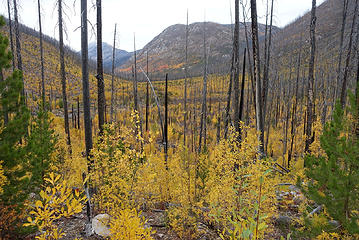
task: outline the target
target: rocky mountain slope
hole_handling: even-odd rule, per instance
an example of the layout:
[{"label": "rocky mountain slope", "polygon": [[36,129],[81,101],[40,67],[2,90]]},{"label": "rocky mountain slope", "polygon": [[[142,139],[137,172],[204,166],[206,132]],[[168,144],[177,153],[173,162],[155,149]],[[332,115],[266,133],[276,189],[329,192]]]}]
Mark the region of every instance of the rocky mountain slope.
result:
[{"label": "rocky mountain slope", "polygon": [[[203,59],[204,51],[203,47],[204,41],[204,26],[206,30],[206,36],[208,56],[209,72],[220,72],[227,71],[230,63],[232,47],[232,30],[233,26],[220,24],[211,22],[204,23],[194,23],[189,25],[188,53],[189,75],[194,76],[202,75],[203,69]],[[176,24],[167,28],[146,45],[143,49],[139,51],[137,58],[139,66],[145,67],[146,63],[146,56],[148,51],[149,61],[149,71],[156,76],[160,76],[169,71],[171,78],[181,78],[184,74],[185,53],[186,31],[186,25],[180,24]],[[133,55],[125,64],[116,70],[122,72],[129,73],[133,64],[134,59]],[[240,48],[243,52],[245,45],[245,30],[243,22],[240,26]],[[265,25],[259,25],[259,36],[263,38],[265,31]],[[276,32],[279,28],[274,27],[272,31]],[[251,28],[250,23],[246,23],[249,30]]]},{"label": "rocky mountain slope", "polygon": [[[112,67],[113,48],[114,47],[107,43],[103,43],[102,45],[103,51],[103,62],[105,70],[110,71],[111,71]],[[115,68],[119,67],[128,61],[128,60],[133,54],[132,52],[128,52],[124,50],[119,49],[115,49]],[[96,62],[97,58],[97,47],[96,42],[93,42],[89,44],[88,55],[89,53],[89,59]]]}]

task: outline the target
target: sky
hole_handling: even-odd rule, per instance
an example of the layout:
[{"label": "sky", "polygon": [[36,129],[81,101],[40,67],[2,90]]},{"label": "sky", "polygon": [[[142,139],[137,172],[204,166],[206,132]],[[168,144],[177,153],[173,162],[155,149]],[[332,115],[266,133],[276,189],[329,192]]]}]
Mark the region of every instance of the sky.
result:
[{"label": "sky", "polygon": [[[186,24],[186,12],[188,8],[190,23],[197,22],[210,21],[225,24],[231,23],[231,8],[234,12],[234,0],[102,0],[103,22],[103,41],[112,45],[113,39],[114,25],[117,23],[118,34],[116,40],[116,47],[122,49],[129,51],[133,51],[134,47],[133,40],[136,34],[136,48],[140,49],[166,28],[174,24]],[[65,44],[79,52],[81,46],[80,25],[80,0],[63,0],[64,5],[64,18],[66,29],[66,35]],[[283,27],[305,13],[310,10],[312,0],[275,0],[274,5],[274,26]],[[51,37],[58,38],[56,0],[41,0],[43,32]],[[37,0],[18,0],[19,8],[19,21],[27,26],[38,30]],[[88,0],[89,38],[89,42],[96,41],[95,29],[96,27],[96,15],[95,0]],[[266,0],[257,0],[258,16],[259,23],[265,23]],[[0,14],[8,17],[6,0],[0,0]],[[318,5],[326,0],[317,0]]]}]

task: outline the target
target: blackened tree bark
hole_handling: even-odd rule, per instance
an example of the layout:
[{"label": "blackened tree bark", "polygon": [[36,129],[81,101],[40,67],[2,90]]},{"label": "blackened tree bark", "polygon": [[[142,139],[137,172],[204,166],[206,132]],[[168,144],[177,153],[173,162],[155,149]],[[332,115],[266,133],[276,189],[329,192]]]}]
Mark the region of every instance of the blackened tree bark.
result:
[{"label": "blackened tree bark", "polygon": [[341,26],[340,42],[339,51],[338,62],[337,75],[336,84],[334,88],[333,105],[334,107],[334,103],[337,97],[337,92],[339,88],[339,86],[341,82],[342,69],[341,68],[343,51],[344,37],[345,29],[347,14],[348,4],[348,0],[343,0],[343,14]]},{"label": "blackened tree bark", "polygon": [[188,9],[187,11],[187,20],[186,29],[185,48],[185,70],[184,95],[184,138],[183,143],[184,147],[186,146],[186,142],[187,124],[187,86],[188,64],[188,31],[189,33],[188,24]]},{"label": "blackened tree bark", "polygon": [[88,168],[91,172],[91,164],[93,160],[90,160],[90,153],[93,146],[92,138],[92,134],[90,106],[89,82],[88,54],[88,36],[87,13],[87,0],[81,0],[81,45],[82,67],[82,74],[83,96],[84,122],[85,134],[86,156],[88,160]]},{"label": "blackened tree bark", "polygon": [[[145,115],[145,127],[146,133],[149,129],[149,83],[147,80],[146,89],[146,107],[145,112],[146,110]],[[148,53],[148,51],[146,51],[146,71],[147,77],[149,74]]]},{"label": "blackened tree bark", "polygon": [[168,74],[166,74],[165,83],[165,111],[164,128],[164,134],[163,138],[164,142],[165,162],[165,168],[168,173],[169,168],[168,165]]},{"label": "blackened tree bark", "polygon": [[67,144],[69,148],[69,152],[71,152],[71,143],[70,132],[69,123],[67,98],[66,87],[66,78],[65,65],[64,52],[63,33],[63,29],[62,4],[62,0],[58,0],[58,11],[59,31],[59,42],[60,62],[60,72],[61,76],[62,92],[62,96],[64,112],[65,130],[65,132],[67,136]]},{"label": "blackened tree bark", "polygon": [[114,35],[113,47],[112,58],[112,70],[111,87],[111,98],[110,115],[110,121],[113,122],[114,106],[114,77],[115,61],[116,43],[116,32],[117,24],[115,24]]},{"label": "blackened tree bark", "polygon": [[348,50],[346,58],[346,64],[344,70],[342,86],[341,91],[340,102],[342,106],[343,107],[344,107],[346,103],[346,100],[347,84],[351,57],[354,34],[354,31],[356,23],[356,20],[358,12],[358,0],[355,1],[355,7],[352,22],[350,34],[349,39]]},{"label": "blackened tree bark", "polygon": [[99,132],[101,136],[103,132],[103,126],[105,122],[105,118],[104,114],[105,108],[105,90],[103,74],[103,65],[102,44],[102,0],[96,0],[97,16],[97,74],[96,79],[97,77],[98,97],[98,116]]},{"label": "blackened tree bark", "polygon": [[307,106],[307,114],[306,135],[305,148],[305,152],[309,152],[309,150],[310,146],[313,141],[312,127],[314,118],[314,94],[313,90],[314,82],[314,71],[316,44],[315,32],[316,22],[316,0],[312,0],[311,20],[310,29],[311,48],[311,52],[309,66],[309,74],[307,86],[308,95]]},{"label": "blackened tree bark", "polygon": [[228,131],[228,127],[230,120],[230,107],[232,95],[233,76],[234,70],[234,51],[232,51],[231,66],[230,72],[228,89],[227,96],[227,100],[225,112],[225,116],[224,123],[225,121],[224,128],[224,138],[227,139]]},{"label": "blackened tree bark", "polygon": [[79,97],[77,97],[77,128],[80,129],[80,106]]},{"label": "blackened tree bark", "polygon": [[204,46],[204,71],[203,82],[202,101],[201,113],[200,126],[199,145],[198,150],[199,154],[202,150],[202,138],[203,140],[203,144],[206,145],[206,131],[207,111],[207,59],[208,61],[207,56],[206,37],[206,22],[204,22],[203,36]]},{"label": "blackened tree bark", "polygon": [[255,91],[255,88],[253,75],[251,58],[249,40],[247,22],[246,23],[247,19],[245,7],[243,0],[241,0],[242,10],[242,14],[244,21],[243,25],[244,23],[245,35],[246,43],[248,58],[248,65],[250,77],[251,83],[251,93],[253,97],[254,98],[250,100],[252,101],[253,99],[254,110],[256,111]]},{"label": "blackened tree bark", "polygon": [[[246,49],[244,50],[243,63],[242,75],[241,90],[240,100],[239,109],[239,120],[242,121],[243,121],[243,117],[244,99],[244,93],[245,79],[245,75],[246,69],[245,71],[246,65]],[[242,130],[243,129],[239,128],[239,132],[238,139],[240,143],[242,139]]]},{"label": "blackened tree bark", "polygon": [[256,83],[256,114],[257,130],[259,133],[258,141],[259,139],[259,152],[260,158],[264,158],[264,129],[262,111],[261,90],[260,65],[258,32],[257,11],[256,0],[251,0],[251,8],[252,30],[252,40],[253,56],[254,66],[253,70],[254,74],[253,76]]},{"label": "blackened tree bark", "polygon": [[[23,69],[22,64],[21,45],[20,38],[20,34],[18,18],[17,4],[16,0],[13,0],[14,16],[14,24],[15,22],[14,28],[15,32],[16,48],[17,66],[17,67],[21,72]],[[23,75],[21,77],[22,79],[23,85],[22,94],[23,98],[23,102],[26,106],[25,86],[24,82]]]},{"label": "blackened tree bark", "polygon": [[293,153],[294,142],[295,138],[296,129],[297,117],[297,111],[298,95],[299,79],[300,75],[301,55],[301,50],[298,55],[297,66],[296,80],[295,89],[295,97],[292,109],[292,111],[291,118],[292,116],[291,123],[291,132],[290,147],[288,151],[287,166],[290,170],[290,165]]},{"label": "blackened tree bark", "polygon": [[45,85],[44,68],[43,48],[43,40],[42,31],[41,14],[41,9],[40,0],[38,0],[38,9],[39,27],[39,31],[40,49],[40,53],[41,71],[41,80],[42,100],[42,104],[43,110],[45,107],[45,94],[46,96]]},{"label": "blackened tree bark", "polygon": [[[14,48],[13,37],[12,26],[11,13],[10,0],[7,0],[8,14],[9,24],[9,28],[10,44],[10,48],[13,55],[14,55]],[[14,72],[15,68],[15,59],[13,56],[12,61],[12,69]]]},{"label": "blackened tree bark", "polygon": [[[235,0],[235,20],[234,39],[233,43],[234,61],[234,70],[233,83],[234,97],[233,101],[234,119],[234,127],[236,132],[239,133],[240,131],[240,126],[239,105],[239,0]],[[240,138],[238,134],[238,139]]]},{"label": "blackened tree bark", "polygon": [[273,10],[274,0],[272,0],[271,5],[271,13],[269,31],[268,40],[268,44],[266,48],[265,53],[264,75],[263,78],[264,78],[263,85],[263,118],[264,116],[263,122],[265,122],[266,113],[267,109],[268,93],[269,72],[270,64],[271,48],[272,36],[273,16]]}]

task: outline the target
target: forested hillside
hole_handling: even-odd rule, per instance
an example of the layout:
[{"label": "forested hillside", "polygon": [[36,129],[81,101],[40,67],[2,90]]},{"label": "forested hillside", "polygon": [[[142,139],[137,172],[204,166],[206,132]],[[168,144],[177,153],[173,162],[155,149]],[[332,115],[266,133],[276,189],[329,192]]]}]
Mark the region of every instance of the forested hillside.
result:
[{"label": "forested hillside", "polygon": [[[252,239],[346,239],[359,239],[359,53],[358,48],[359,0],[327,0],[319,6],[312,0],[311,11],[281,29],[273,25],[274,12],[280,1],[233,0],[233,26],[211,22],[171,25],[140,50],[129,52],[116,49],[116,30],[114,34],[114,46],[104,43],[102,17],[108,11],[99,0],[92,6],[88,0],[80,0],[81,24],[81,50],[78,54],[63,44],[66,2],[56,0],[58,41],[43,34],[41,29],[41,0],[37,0],[40,33],[19,24],[17,0],[7,0],[8,16],[0,18],[0,239],[111,239],[115,240],[176,239]],[[266,7],[265,24],[258,23],[258,6]],[[96,32],[96,43],[88,43],[90,28]],[[96,10],[96,24],[89,22],[87,13]]]}]

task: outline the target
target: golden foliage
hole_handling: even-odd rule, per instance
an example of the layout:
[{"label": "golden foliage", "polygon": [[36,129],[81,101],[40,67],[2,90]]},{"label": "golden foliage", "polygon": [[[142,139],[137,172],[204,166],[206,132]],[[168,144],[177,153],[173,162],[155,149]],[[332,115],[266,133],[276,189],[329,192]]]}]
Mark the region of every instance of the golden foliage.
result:
[{"label": "golden foliage", "polygon": [[55,221],[63,217],[67,218],[82,211],[83,205],[86,200],[81,191],[77,189],[73,190],[66,181],[61,179],[61,175],[50,173],[48,177],[44,179],[47,185],[40,193],[40,200],[37,200],[31,208],[27,221],[23,226],[35,226],[39,229],[41,233],[36,239],[42,240],[61,239],[64,235],[63,231],[54,224]]}]

